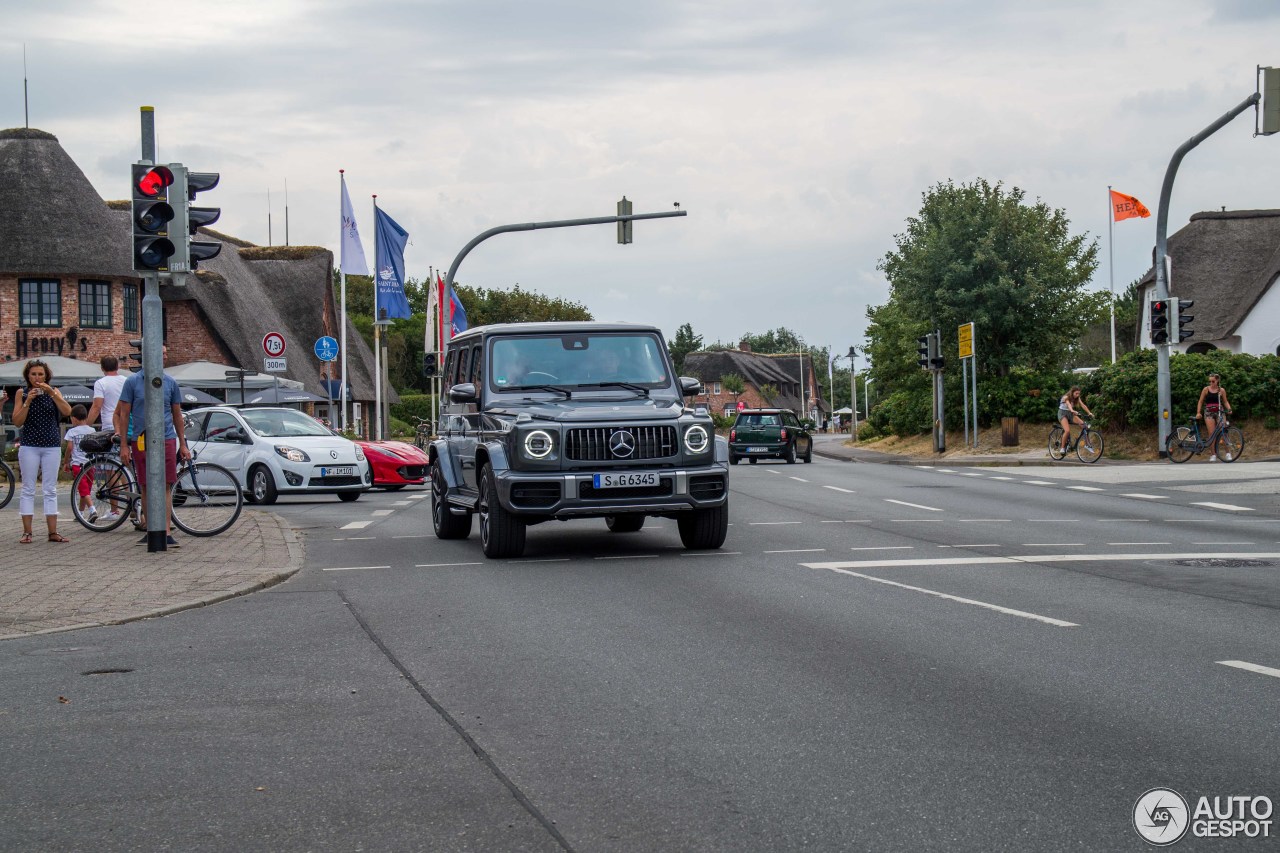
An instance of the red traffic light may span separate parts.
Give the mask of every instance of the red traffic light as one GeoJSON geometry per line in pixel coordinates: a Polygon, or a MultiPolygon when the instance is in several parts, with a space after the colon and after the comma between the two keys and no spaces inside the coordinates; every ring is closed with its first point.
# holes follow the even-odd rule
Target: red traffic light
{"type": "Polygon", "coordinates": [[[137,178],[135,188],[138,193],[148,198],[153,198],[158,196],[169,186],[173,184],[174,178],[172,171],[164,166],[154,166],[137,178]]]}
{"type": "Polygon", "coordinates": [[[1163,313],[1167,311],[1169,307],[1169,303],[1166,301],[1158,300],[1152,302],[1151,305],[1152,311],[1156,313],[1163,313]]]}

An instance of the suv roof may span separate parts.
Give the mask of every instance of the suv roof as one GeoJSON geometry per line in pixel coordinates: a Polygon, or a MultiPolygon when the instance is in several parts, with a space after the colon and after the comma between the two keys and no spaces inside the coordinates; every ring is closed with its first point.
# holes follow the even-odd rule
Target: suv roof
{"type": "Polygon", "coordinates": [[[569,322],[541,322],[493,324],[471,328],[453,338],[450,343],[482,335],[501,334],[505,335],[524,334],[532,335],[553,333],[622,332],[660,332],[658,328],[650,325],[614,322],[571,321],[569,322]]]}

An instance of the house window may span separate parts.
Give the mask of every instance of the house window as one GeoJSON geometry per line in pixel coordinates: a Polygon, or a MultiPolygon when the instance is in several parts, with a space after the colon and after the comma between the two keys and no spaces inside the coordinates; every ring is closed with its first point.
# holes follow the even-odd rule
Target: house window
{"type": "Polygon", "coordinates": [[[111,312],[110,283],[103,281],[81,281],[79,285],[80,297],[79,324],[83,328],[111,329],[111,312]]]}
{"type": "Polygon", "coordinates": [[[19,285],[20,317],[20,325],[26,327],[61,327],[60,280],[20,280],[19,285]]]}
{"type": "Polygon", "coordinates": [[[731,404],[725,404],[723,408],[723,416],[727,418],[733,416],[735,413],[735,407],[731,404]]]}
{"type": "Polygon", "coordinates": [[[720,395],[722,392],[722,384],[719,382],[712,382],[712,391],[713,395],[720,395]]]}
{"type": "Polygon", "coordinates": [[[140,320],[139,313],[140,307],[138,295],[138,284],[125,283],[123,287],[123,331],[136,332],[140,330],[140,320]]]}

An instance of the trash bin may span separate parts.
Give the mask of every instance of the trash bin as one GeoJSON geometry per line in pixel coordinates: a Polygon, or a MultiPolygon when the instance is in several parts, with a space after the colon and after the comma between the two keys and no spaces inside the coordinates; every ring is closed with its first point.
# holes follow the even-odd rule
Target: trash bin
{"type": "Polygon", "coordinates": [[[1018,424],[1018,417],[1004,417],[1001,419],[1002,439],[1002,446],[1007,447],[1014,447],[1019,445],[1018,424]]]}

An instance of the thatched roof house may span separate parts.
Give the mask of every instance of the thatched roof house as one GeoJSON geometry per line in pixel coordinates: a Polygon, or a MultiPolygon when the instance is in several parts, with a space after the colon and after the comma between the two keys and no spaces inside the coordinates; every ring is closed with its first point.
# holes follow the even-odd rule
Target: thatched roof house
{"type": "MultiPolygon", "coordinates": [[[[139,337],[140,279],[132,268],[129,201],[105,203],[53,135],[38,129],[0,130],[0,360],[15,360],[43,354],[57,354],[95,362],[102,356],[129,353],[128,339],[139,337]]],[[[260,372],[263,367],[262,337],[269,331],[282,332],[288,344],[286,378],[301,382],[306,390],[325,396],[320,363],[311,350],[315,340],[326,334],[340,339],[338,310],[332,288],[333,254],[321,247],[261,247],[207,230],[202,236],[224,243],[220,256],[204,263],[185,288],[162,283],[169,363],[205,360],[260,372]]],[[[373,355],[351,323],[347,322],[348,370],[353,399],[374,400],[373,355]]]]}
{"type": "MultiPolygon", "coordinates": [[[[1196,213],[1187,225],[1168,238],[1168,253],[1171,260],[1170,295],[1182,300],[1195,300],[1192,310],[1194,337],[1173,349],[1180,351],[1202,352],[1216,348],[1257,355],[1280,354],[1280,288],[1274,286],[1280,276],[1280,210],[1247,210],[1196,213]]],[[[1154,295],[1154,267],[1140,282],[1142,305],[1138,338],[1144,347],[1149,347],[1149,304],[1154,295]]]]}
{"type": "Polygon", "coordinates": [[[773,407],[791,409],[801,416],[820,420],[830,413],[830,406],[819,394],[812,358],[809,354],[754,354],[745,343],[737,350],[696,352],[686,355],[682,372],[702,381],[707,392],[697,400],[707,404],[713,412],[728,414],[740,400],[748,407],[773,407]],[[745,390],[737,397],[721,386],[722,377],[735,374],[744,378],[745,390]],[[768,398],[760,390],[769,385],[778,392],[768,398]]]}

